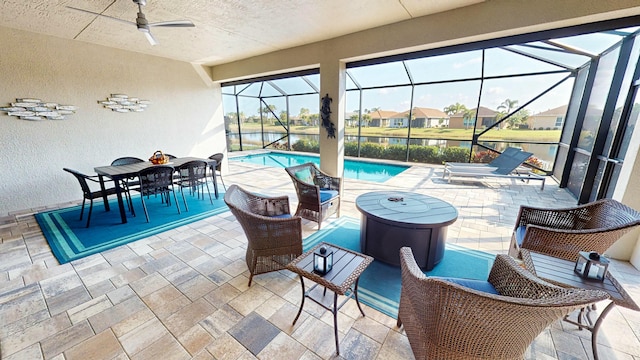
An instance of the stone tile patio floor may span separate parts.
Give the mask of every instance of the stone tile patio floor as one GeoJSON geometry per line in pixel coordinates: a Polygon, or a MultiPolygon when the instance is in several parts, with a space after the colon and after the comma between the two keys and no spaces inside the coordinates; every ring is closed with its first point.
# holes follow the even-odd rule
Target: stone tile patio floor
{"type": "MultiPolygon", "coordinates": [[[[247,288],[248,274],[244,259],[246,241],[242,230],[229,212],[63,265],[58,264],[32,215],[47,208],[71,206],[67,203],[22,211],[0,219],[0,342],[2,359],[257,359],[327,359],[336,357],[331,314],[309,301],[295,327],[290,326],[300,301],[299,283],[294,274],[284,271],[257,276],[252,287],[247,288]]],[[[369,191],[394,189],[419,192],[446,200],[459,208],[459,219],[449,228],[448,242],[493,253],[506,253],[520,203],[548,207],[572,206],[576,203],[573,197],[550,180],[542,192],[538,182],[528,184],[510,179],[495,179],[447,183],[441,178],[442,168],[438,166],[414,166],[383,184],[346,179],[341,216],[360,217],[354,203],[356,196],[369,191]]],[[[364,305],[366,318],[360,316],[354,301],[349,301],[338,316],[342,359],[412,359],[411,349],[402,330],[395,327],[396,320],[364,305]]],[[[598,340],[601,359],[640,359],[640,314],[617,306],[604,323],[598,340]]],[[[590,333],[558,321],[544,331],[527,351],[527,359],[591,359],[590,333]]],[[[288,194],[294,210],[297,199],[291,181],[284,170],[230,162],[229,172],[224,174],[226,184],[237,184],[265,194],[288,194]]],[[[640,302],[640,272],[626,263],[614,262],[612,269],[636,301],[640,302]]],[[[316,231],[315,223],[303,221],[305,237],[316,231]]]]}

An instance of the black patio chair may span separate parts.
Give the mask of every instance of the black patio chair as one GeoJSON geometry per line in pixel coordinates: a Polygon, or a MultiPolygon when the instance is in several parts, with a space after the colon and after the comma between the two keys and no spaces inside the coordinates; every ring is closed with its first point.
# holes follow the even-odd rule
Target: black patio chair
{"type": "Polygon", "coordinates": [[[72,174],[76,178],[80,185],[83,192],[83,198],[82,207],[79,220],[82,220],[83,217],[86,200],[90,201],[89,211],[87,216],[87,220],[86,227],[88,228],[90,225],[91,213],[92,215],[93,201],[95,199],[102,198],[105,194],[108,196],[117,194],[115,187],[106,188],[104,192],[101,190],[92,191],[90,187],[88,181],[91,181],[96,183],[100,182],[97,175],[90,176],[68,168],[63,168],[63,170],[72,174]]]}
{"type": "MultiPolygon", "coordinates": [[[[139,187],[139,181],[134,178],[136,177],[129,177],[131,178],[121,180],[120,185],[124,190],[126,195],[130,210],[135,217],[135,213],[130,193],[130,190],[139,187]]],[[[121,166],[139,163],[146,161],[136,157],[121,157],[112,161],[111,164],[113,166],[121,166]]]]}
{"type": "Polygon", "coordinates": [[[212,174],[212,178],[217,190],[216,178],[219,177],[223,185],[223,187],[226,192],[226,186],[222,177],[221,170],[222,161],[224,157],[224,153],[217,153],[210,156],[209,155],[209,159],[214,160],[216,160],[216,163],[215,168],[211,166],[212,174]]]}
{"type": "Polygon", "coordinates": [[[199,160],[194,160],[185,163],[176,168],[180,178],[174,183],[179,186],[185,207],[185,210],[188,211],[188,206],[184,194],[184,188],[190,188],[190,194],[197,193],[199,199],[202,192],[202,199],[204,199],[204,187],[206,186],[207,191],[211,204],[213,203],[206,176],[207,162],[199,160]]]}
{"type": "Polygon", "coordinates": [[[140,181],[140,186],[138,190],[141,194],[141,199],[147,222],[149,222],[149,217],[144,198],[153,195],[161,195],[163,202],[166,200],[167,206],[171,206],[171,199],[169,193],[173,193],[173,197],[179,214],[180,214],[180,210],[173,186],[173,175],[175,170],[172,166],[162,165],[156,165],[142,170],[137,174],[140,181]]]}

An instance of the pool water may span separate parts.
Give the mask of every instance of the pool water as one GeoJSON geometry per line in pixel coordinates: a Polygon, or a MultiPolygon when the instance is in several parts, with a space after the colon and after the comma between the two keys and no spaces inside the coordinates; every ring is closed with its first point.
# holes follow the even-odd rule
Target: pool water
{"type": "MultiPolygon", "coordinates": [[[[408,166],[389,164],[374,163],[370,162],[353,160],[344,160],[344,177],[346,178],[382,183],[409,168],[408,166]]],[[[271,153],[254,154],[237,157],[229,157],[229,161],[236,161],[272,167],[278,167],[283,168],[303,164],[308,162],[312,162],[319,166],[320,161],[318,156],[280,153],[269,152],[271,153]]]]}

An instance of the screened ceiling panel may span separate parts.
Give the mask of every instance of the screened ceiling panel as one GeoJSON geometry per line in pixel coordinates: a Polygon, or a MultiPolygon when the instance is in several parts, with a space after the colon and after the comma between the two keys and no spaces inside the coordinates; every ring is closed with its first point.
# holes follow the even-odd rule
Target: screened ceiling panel
{"type": "Polygon", "coordinates": [[[270,97],[282,96],[286,95],[284,94],[270,84],[272,82],[263,82],[262,84],[262,88],[260,94],[261,97],[270,97]]]}
{"type": "Polygon", "coordinates": [[[516,74],[544,72],[557,71],[566,69],[555,65],[499,48],[485,50],[485,76],[515,75],[516,74]]]}
{"type": "Polygon", "coordinates": [[[480,78],[482,75],[482,51],[471,51],[466,52],[404,61],[410,72],[413,79],[414,83],[423,83],[430,82],[480,78]]]}
{"type": "Polygon", "coordinates": [[[556,42],[573,47],[584,50],[593,54],[600,54],[621,40],[622,40],[622,36],[615,35],[610,33],[602,32],[594,33],[574,36],[562,38],[554,39],[556,42]]]}
{"type": "Polygon", "coordinates": [[[591,60],[588,56],[570,53],[542,42],[533,42],[526,44],[532,46],[519,45],[515,45],[507,47],[538,57],[549,60],[553,62],[561,64],[574,69],[579,68],[591,60]]]}
{"type": "MultiPolygon", "coordinates": [[[[346,76],[346,90],[357,90],[358,88],[358,87],[352,80],[350,76],[346,76]]],[[[350,71],[349,69],[348,74],[350,71]]]]}
{"type": "Polygon", "coordinates": [[[241,85],[237,86],[236,91],[238,91],[238,94],[244,96],[249,96],[258,97],[260,94],[261,87],[261,83],[259,82],[257,83],[252,83],[245,87],[241,85]]]}
{"type": "Polygon", "coordinates": [[[287,95],[304,94],[314,92],[316,91],[301,77],[295,77],[293,78],[288,78],[268,81],[283,91],[287,95]]]}
{"type": "Polygon", "coordinates": [[[363,67],[351,68],[347,70],[362,87],[392,86],[394,85],[411,84],[402,62],[397,62],[385,63],[363,67]]]}

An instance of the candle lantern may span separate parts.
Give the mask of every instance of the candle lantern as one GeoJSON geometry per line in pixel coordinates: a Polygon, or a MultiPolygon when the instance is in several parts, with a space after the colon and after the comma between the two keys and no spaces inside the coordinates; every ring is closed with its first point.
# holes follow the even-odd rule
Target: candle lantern
{"type": "Polygon", "coordinates": [[[328,249],[324,245],[316,249],[313,254],[314,266],[314,272],[318,273],[323,275],[327,273],[332,269],[333,263],[333,251],[328,249]]]}
{"type": "Polygon", "coordinates": [[[603,281],[607,272],[609,260],[602,256],[596,252],[579,252],[579,255],[575,265],[574,271],[582,277],[582,278],[603,281]]]}

